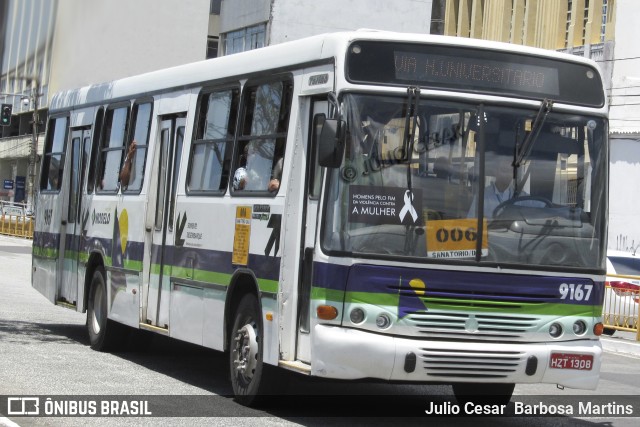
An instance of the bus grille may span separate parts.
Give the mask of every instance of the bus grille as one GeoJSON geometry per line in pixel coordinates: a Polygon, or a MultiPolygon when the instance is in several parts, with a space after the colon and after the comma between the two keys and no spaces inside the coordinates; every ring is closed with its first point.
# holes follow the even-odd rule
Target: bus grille
{"type": "Polygon", "coordinates": [[[524,362],[525,353],[517,351],[484,351],[449,349],[437,349],[421,348],[421,358],[423,362],[423,366],[428,376],[466,379],[491,379],[506,378],[513,375],[524,362]]]}
{"type": "Polygon", "coordinates": [[[485,314],[472,314],[429,311],[412,313],[407,318],[421,337],[432,339],[444,339],[458,341],[477,341],[516,342],[525,340],[530,341],[539,327],[540,318],[528,316],[485,314]]]}

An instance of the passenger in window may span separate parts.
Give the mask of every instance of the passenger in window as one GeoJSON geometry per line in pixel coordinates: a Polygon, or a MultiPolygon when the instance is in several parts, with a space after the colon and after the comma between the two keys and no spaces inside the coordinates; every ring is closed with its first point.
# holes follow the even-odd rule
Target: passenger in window
{"type": "Polygon", "coordinates": [[[282,156],[273,162],[274,143],[251,141],[244,146],[243,153],[240,157],[238,162],[239,166],[235,171],[232,184],[234,190],[261,191],[268,191],[275,194],[279,189],[282,176],[283,162],[282,156]]]}
{"type": "Polygon", "coordinates": [[[248,144],[243,147],[243,154],[241,154],[238,162],[239,166],[236,170],[234,174],[232,184],[233,190],[238,191],[246,189],[248,179],[247,166],[247,157],[248,149],[249,145],[248,144]]]}
{"type": "Polygon", "coordinates": [[[268,192],[275,193],[279,190],[281,177],[282,177],[283,163],[283,158],[279,158],[275,163],[272,172],[271,178],[268,187],[268,192]]]}
{"type": "Polygon", "coordinates": [[[237,168],[234,174],[233,181],[232,186],[233,184],[233,189],[237,191],[240,190],[244,190],[246,186],[247,182],[247,173],[246,168],[241,166],[242,167],[237,168]]]}
{"type": "Polygon", "coordinates": [[[133,170],[133,159],[135,155],[136,151],[137,144],[135,140],[131,142],[128,148],[127,154],[124,161],[122,168],[119,175],[119,180],[121,187],[125,189],[129,184],[130,180],[133,170]]]}

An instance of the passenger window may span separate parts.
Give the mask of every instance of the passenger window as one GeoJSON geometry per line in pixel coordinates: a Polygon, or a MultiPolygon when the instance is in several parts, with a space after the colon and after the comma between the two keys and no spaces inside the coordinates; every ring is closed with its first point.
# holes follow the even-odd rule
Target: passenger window
{"type": "Polygon", "coordinates": [[[232,145],[234,140],[239,100],[239,89],[230,89],[222,91],[206,93],[199,98],[198,119],[192,147],[187,191],[191,194],[198,193],[216,193],[223,194],[228,185],[232,152],[232,145]]]}
{"type": "Polygon", "coordinates": [[[47,134],[43,158],[41,177],[40,189],[47,191],[60,191],[64,167],[64,155],[68,121],[68,117],[50,118],[47,134]]]}
{"type": "Polygon", "coordinates": [[[97,111],[93,133],[91,152],[87,182],[87,194],[93,193],[95,187],[96,175],[96,164],[98,149],[100,141],[100,136],[102,132],[102,128],[104,119],[104,109],[99,107],[98,113],[97,111]]]}
{"type": "Polygon", "coordinates": [[[279,189],[283,166],[286,140],[292,97],[292,84],[287,81],[277,81],[250,87],[246,90],[244,100],[245,104],[242,128],[235,164],[233,183],[232,187],[234,191],[245,193],[249,192],[262,193],[266,195],[275,195],[279,189]]]}
{"type": "Polygon", "coordinates": [[[107,192],[116,192],[118,189],[118,177],[121,165],[124,158],[125,138],[128,128],[129,106],[124,107],[111,108],[106,111],[105,117],[104,130],[101,141],[98,165],[99,169],[97,184],[98,191],[107,192]]]}
{"type": "MultiPolygon", "coordinates": [[[[149,101],[145,103],[135,104],[133,110],[132,121],[135,127],[132,141],[136,141],[136,150],[131,165],[131,169],[129,182],[127,186],[123,186],[123,193],[139,193],[142,187],[146,160],[146,155],[148,147],[149,135],[153,106],[149,101]]],[[[127,150],[125,150],[123,158],[126,156],[127,150]]]]}

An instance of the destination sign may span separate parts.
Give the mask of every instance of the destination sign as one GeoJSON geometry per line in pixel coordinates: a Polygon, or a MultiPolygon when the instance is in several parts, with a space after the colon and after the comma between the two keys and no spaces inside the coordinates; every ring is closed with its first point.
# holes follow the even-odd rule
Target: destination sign
{"type": "Polygon", "coordinates": [[[347,80],[356,84],[375,84],[404,87],[415,86],[428,89],[504,96],[537,100],[549,99],[558,102],[595,107],[604,107],[604,91],[600,73],[596,67],[568,55],[560,56],[537,54],[530,50],[520,52],[511,48],[500,49],[463,46],[452,44],[437,44],[438,38],[433,36],[430,43],[376,41],[370,40],[354,41],[348,52],[345,71],[347,80]]]}
{"type": "Polygon", "coordinates": [[[559,96],[558,75],[557,69],[532,65],[500,62],[486,59],[474,59],[431,54],[395,52],[395,78],[414,82],[418,81],[426,83],[447,84],[457,85],[480,89],[500,89],[518,92],[529,92],[552,96],[559,96]]]}

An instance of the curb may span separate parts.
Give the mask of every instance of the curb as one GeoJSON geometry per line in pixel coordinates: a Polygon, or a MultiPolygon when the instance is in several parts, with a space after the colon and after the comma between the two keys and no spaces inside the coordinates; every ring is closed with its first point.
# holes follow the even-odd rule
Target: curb
{"type": "Polygon", "coordinates": [[[635,340],[635,333],[633,333],[633,339],[628,338],[624,337],[599,337],[604,351],[618,353],[633,356],[640,357],[640,342],[635,340]]]}

